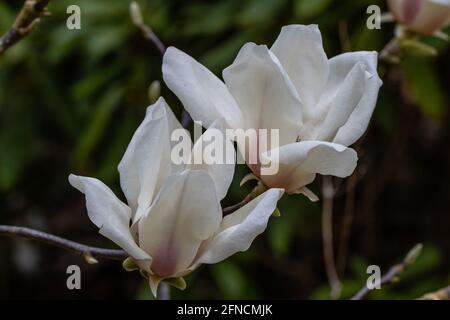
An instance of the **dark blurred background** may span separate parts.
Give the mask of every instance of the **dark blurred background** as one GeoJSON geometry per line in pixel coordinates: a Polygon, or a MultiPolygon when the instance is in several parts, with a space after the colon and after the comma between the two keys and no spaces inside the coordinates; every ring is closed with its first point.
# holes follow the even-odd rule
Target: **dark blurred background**
{"type": "MultiPolygon", "coordinates": [[[[85,211],[84,197],[66,182],[69,173],[98,177],[123,198],[118,185],[117,165],[134,131],[143,118],[148,103],[147,90],[152,81],[161,79],[161,57],[153,45],[144,38],[129,19],[129,0],[60,0],[51,2],[48,8],[52,16],[44,20],[33,33],[0,57],[0,223],[28,226],[66,237],[90,245],[113,247],[112,243],[97,233],[97,229],[89,220],[85,211]],[[66,27],[66,7],[78,3],[82,13],[82,30],[69,31],[66,27]]],[[[448,42],[426,38],[426,42],[438,48],[440,55],[434,58],[409,56],[399,65],[380,64],[379,72],[384,81],[372,123],[365,137],[356,146],[360,156],[358,169],[351,178],[334,183],[340,185],[334,208],[335,248],[339,273],[343,283],[342,298],[347,298],[366,283],[366,266],[377,263],[384,271],[399,260],[418,242],[424,243],[424,251],[414,265],[405,273],[400,282],[370,294],[373,299],[391,299],[413,298],[447,285],[450,280],[450,200],[450,136],[449,99],[450,63],[448,42]]],[[[393,24],[383,25],[381,30],[368,30],[365,26],[367,5],[376,4],[386,10],[385,1],[365,0],[224,0],[220,1],[140,0],[144,18],[166,45],[174,45],[190,54],[219,75],[224,67],[231,63],[241,46],[249,41],[271,45],[284,24],[319,24],[328,56],[355,50],[381,50],[393,35],[393,24]]],[[[187,277],[188,287],[184,292],[171,290],[174,298],[254,298],[327,299],[330,291],[323,262],[321,228],[321,203],[312,203],[302,196],[285,196],[280,204],[281,217],[271,219],[267,231],[257,238],[250,250],[218,264],[203,267],[187,277]]],[[[35,242],[0,237],[0,298],[131,298],[148,299],[150,295],[147,284],[138,274],[123,272],[120,262],[103,260],[97,265],[88,265],[82,258],[60,249],[35,242]],[[82,289],[70,291],[66,288],[66,267],[71,264],[79,264],[82,271],[82,289]]],[[[0,1],[0,34],[9,28],[22,5],[22,1],[0,1]]],[[[249,171],[245,166],[238,166],[232,188],[223,205],[235,204],[249,192],[251,185],[239,187],[240,178],[249,171]]],[[[163,84],[162,95],[167,99],[177,115],[181,117],[181,104],[163,84]]],[[[320,178],[311,187],[320,195],[320,178]]]]}

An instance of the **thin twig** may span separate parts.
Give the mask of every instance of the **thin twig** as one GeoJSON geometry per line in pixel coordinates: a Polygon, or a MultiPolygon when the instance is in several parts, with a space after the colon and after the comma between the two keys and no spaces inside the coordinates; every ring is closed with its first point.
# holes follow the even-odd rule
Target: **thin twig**
{"type": "Polygon", "coordinates": [[[347,260],[348,246],[350,238],[355,208],[355,186],[357,182],[358,178],[358,173],[356,172],[349,177],[346,183],[346,193],[344,214],[340,232],[340,235],[338,251],[337,264],[338,274],[342,275],[345,269],[346,264],[347,260]]]}
{"type": "MultiPolygon", "coordinates": [[[[167,48],[164,43],[163,43],[152,29],[151,27],[145,24],[139,4],[135,1],[132,1],[130,5],[130,13],[131,19],[135,26],[139,28],[144,38],[150,41],[157,49],[163,58],[167,48]]],[[[186,110],[183,110],[182,115],[181,123],[184,128],[188,128],[192,120],[189,114],[186,110]]]]}
{"type": "Polygon", "coordinates": [[[158,299],[161,300],[170,300],[170,285],[164,282],[160,282],[158,290],[159,290],[158,295],[158,299]]]}
{"type": "Polygon", "coordinates": [[[425,294],[421,297],[416,300],[450,300],[450,286],[448,286],[446,287],[441,289],[437,291],[425,294]]]}
{"type": "MultiPolygon", "coordinates": [[[[119,260],[123,260],[129,256],[124,250],[108,249],[84,245],[80,243],[41,231],[25,227],[6,225],[0,225],[0,235],[12,237],[20,237],[45,243],[70,251],[82,256],[90,263],[95,263],[97,262],[95,258],[101,258],[119,260]]],[[[223,215],[230,214],[249,202],[254,197],[248,196],[244,200],[237,204],[223,209],[223,215]]]]}
{"type": "Polygon", "coordinates": [[[0,235],[3,235],[13,237],[22,237],[27,239],[36,240],[68,250],[82,256],[90,263],[95,263],[97,258],[101,258],[119,260],[123,260],[129,256],[124,250],[107,249],[89,246],[85,245],[57,236],[44,232],[25,227],[4,225],[0,225],[0,235]]]}
{"type": "Polygon", "coordinates": [[[2,55],[6,50],[25,37],[31,33],[40,21],[42,17],[46,16],[49,14],[46,10],[46,6],[47,6],[50,0],[26,0],[20,12],[11,28],[0,38],[0,55],[2,55]]]}
{"type": "Polygon", "coordinates": [[[398,55],[400,54],[400,38],[396,37],[395,37],[380,51],[379,56],[379,60],[381,61],[385,61],[391,63],[398,63],[399,59],[398,55]]]}
{"type": "Polygon", "coordinates": [[[153,31],[150,27],[144,24],[142,24],[138,26],[140,29],[144,37],[152,42],[158,50],[162,56],[163,56],[166,50],[166,47],[153,31]]]}
{"type": "Polygon", "coordinates": [[[232,205],[222,209],[223,216],[229,215],[230,214],[234,212],[242,207],[249,202],[245,200],[247,199],[245,199],[240,202],[234,205],[232,205]]]}
{"type": "Polygon", "coordinates": [[[332,183],[331,177],[327,176],[323,176],[323,185],[322,192],[323,198],[322,221],[323,252],[327,277],[331,287],[331,299],[338,299],[341,292],[342,286],[337,273],[334,254],[333,243],[333,207],[334,189],[332,183]]]}
{"type": "Polygon", "coordinates": [[[141,31],[145,39],[151,41],[158,50],[163,57],[165,52],[166,51],[166,47],[163,43],[153,31],[152,28],[145,24],[143,18],[140,7],[136,1],[133,1],[130,6],[130,14],[132,21],[141,31]]]}
{"type": "Polygon", "coordinates": [[[370,292],[375,288],[379,288],[383,285],[392,283],[396,281],[399,275],[403,273],[409,266],[415,262],[422,250],[422,244],[418,244],[412,248],[405,257],[402,262],[398,264],[391,267],[387,273],[380,278],[379,282],[370,287],[366,285],[357,292],[350,300],[361,300],[370,292]]]}
{"type": "MultiPolygon", "coordinates": [[[[382,286],[389,283],[393,282],[393,279],[397,277],[399,274],[404,272],[407,266],[403,263],[399,263],[401,264],[395,265],[389,269],[389,270],[386,274],[382,276],[377,286],[382,286]]],[[[369,292],[373,290],[366,285],[355,295],[350,299],[352,300],[362,300],[369,292]]]]}
{"type": "Polygon", "coordinates": [[[265,191],[267,190],[267,187],[260,181],[259,180],[257,184],[250,193],[240,202],[236,204],[222,209],[223,216],[229,215],[242,207],[257,197],[265,191]]]}
{"type": "Polygon", "coordinates": [[[346,20],[340,20],[338,26],[339,36],[342,52],[347,52],[351,51],[351,41],[349,35],[348,28],[348,24],[346,20]]]}

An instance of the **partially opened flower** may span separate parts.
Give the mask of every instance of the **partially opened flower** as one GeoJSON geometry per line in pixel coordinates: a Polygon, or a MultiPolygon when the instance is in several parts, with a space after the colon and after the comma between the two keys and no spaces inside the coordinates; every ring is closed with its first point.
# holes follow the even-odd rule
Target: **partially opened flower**
{"type": "MultiPolygon", "coordinates": [[[[146,117],[134,135],[119,166],[121,186],[127,199],[128,205],[119,200],[109,188],[100,181],[93,178],[70,175],[69,180],[72,185],[85,194],[87,211],[90,219],[100,229],[100,233],[113,241],[127,252],[132,258],[125,263],[126,268],[136,265],[148,278],[152,292],[156,295],[158,285],[163,279],[182,288],[186,285],[181,277],[189,273],[203,263],[216,263],[239,251],[246,251],[256,236],[263,232],[279,198],[284,191],[280,189],[271,189],[233,213],[223,218],[220,202],[227,192],[234,173],[234,164],[188,165],[174,165],[170,158],[171,143],[170,136],[174,129],[182,129],[179,123],[161,97],[154,105],[149,107],[146,117]]],[[[220,121],[214,123],[210,128],[221,129],[220,121]]],[[[193,153],[197,152],[199,140],[194,146],[193,153]]]]}
{"type": "Polygon", "coordinates": [[[355,151],[347,147],[359,139],[366,129],[374,108],[381,83],[376,71],[377,57],[376,52],[357,52],[343,54],[328,60],[324,51],[320,32],[317,26],[292,25],[283,28],[278,38],[270,50],[266,46],[249,43],[243,46],[232,65],[223,71],[223,82],[191,57],[172,47],[167,50],[163,63],[163,76],[167,85],[179,98],[194,120],[201,121],[207,128],[216,118],[224,118],[228,128],[239,129],[279,129],[279,146],[262,144],[259,140],[253,145],[238,143],[241,154],[246,155],[252,152],[246,148],[257,148],[258,160],[255,164],[247,162],[253,173],[269,186],[283,188],[290,193],[304,193],[311,198],[316,198],[304,187],[313,181],[316,173],[344,177],[351,174],[356,166],[357,156],[355,151]],[[280,169],[274,174],[265,174],[260,170],[263,159],[278,163],[280,169]]]}
{"type": "Polygon", "coordinates": [[[417,32],[423,34],[430,35],[440,31],[444,27],[450,24],[450,0],[388,0],[388,6],[395,19],[408,30],[417,32]]]}

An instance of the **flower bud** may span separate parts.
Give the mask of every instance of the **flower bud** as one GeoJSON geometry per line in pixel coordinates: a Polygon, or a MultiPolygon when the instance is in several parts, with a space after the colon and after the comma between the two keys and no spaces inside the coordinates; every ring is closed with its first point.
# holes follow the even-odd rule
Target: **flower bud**
{"type": "Polygon", "coordinates": [[[133,1],[130,5],[130,15],[133,23],[138,26],[143,24],[143,19],[139,4],[135,1],[133,1]]]}
{"type": "Polygon", "coordinates": [[[155,103],[157,101],[161,94],[161,85],[160,81],[156,80],[149,85],[148,92],[148,98],[151,104],[155,103]]]}

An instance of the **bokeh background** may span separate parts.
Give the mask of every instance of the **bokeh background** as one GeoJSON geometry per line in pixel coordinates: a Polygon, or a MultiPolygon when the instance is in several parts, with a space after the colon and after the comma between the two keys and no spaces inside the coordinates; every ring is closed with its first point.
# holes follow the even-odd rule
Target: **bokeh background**
{"type": "MultiPolygon", "coordinates": [[[[60,0],[50,2],[51,17],[45,19],[31,35],[0,57],[0,223],[29,226],[91,245],[114,247],[112,243],[98,234],[95,226],[87,218],[83,195],[68,185],[67,176],[71,173],[99,177],[121,197],[116,167],[134,131],[143,118],[148,102],[147,89],[154,80],[161,80],[161,57],[153,45],[142,37],[129,18],[129,0],[60,0]],[[66,27],[66,7],[71,4],[80,5],[82,12],[82,29],[70,31],[66,27]]],[[[369,295],[373,299],[391,299],[414,298],[447,285],[450,280],[450,142],[449,93],[450,71],[449,46],[445,41],[423,38],[441,53],[435,58],[407,56],[400,65],[380,65],[379,72],[384,81],[371,125],[365,137],[356,145],[360,155],[359,168],[351,178],[334,182],[340,185],[334,204],[335,248],[339,273],[343,283],[342,298],[347,298],[365,284],[367,265],[376,264],[384,270],[401,260],[408,250],[418,242],[424,243],[424,252],[398,283],[369,295]]],[[[381,50],[393,35],[393,24],[383,25],[381,30],[368,30],[365,26],[367,5],[378,4],[385,11],[385,2],[372,0],[223,0],[219,1],[139,0],[145,19],[166,45],[174,45],[190,54],[218,74],[230,63],[245,42],[272,43],[284,24],[319,24],[328,57],[350,50],[381,50]]],[[[188,289],[183,292],[172,289],[173,298],[221,298],[328,299],[330,292],[323,263],[321,228],[321,203],[312,203],[302,196],[285,196],[280,203],[281,217],[271,219],[267,231],[256,240],[250,250],[218,264],[203,267],[187,277],[188,289]]],[[[147,299],[151,297],[146,282],[136,273],[123,272],[120,262],[103,260],[98,265],[89,265],[79,256],[36,242],[0,237],[0,298],[80,298],[89,299],[108,298],[147,299]],[[66,287],[66,267],[71,264],[79,264],[82,271],[82,290],[69,291],[66,287]]],[[[23,3],[16,1],[0,1],[0,34],[8,29],[23,3]]],[[[249,171],[245,166],[238,166],[232,188],[223,205],[235,204],[249,192],[251,185],[239,187],[238,181],[249,171]]],[[[181,116],[181,103],[163,84],[162,93],[177,115],[181,116]]],[[[320,195],[320,178],[311,187],[320,195]]]]}

